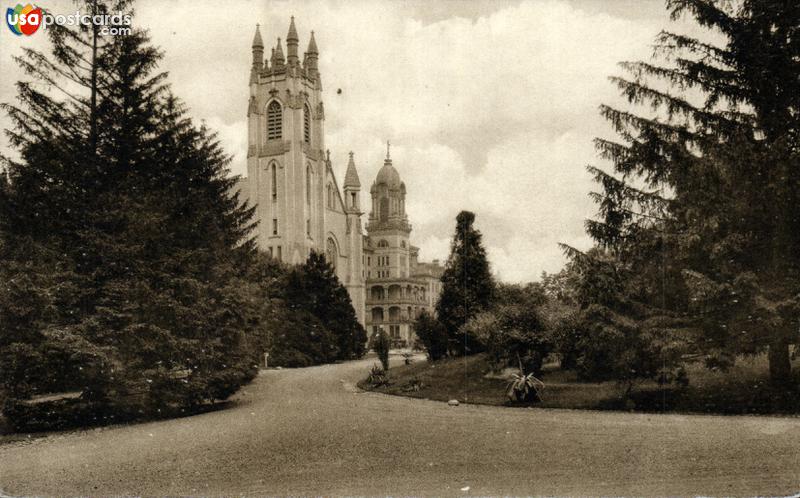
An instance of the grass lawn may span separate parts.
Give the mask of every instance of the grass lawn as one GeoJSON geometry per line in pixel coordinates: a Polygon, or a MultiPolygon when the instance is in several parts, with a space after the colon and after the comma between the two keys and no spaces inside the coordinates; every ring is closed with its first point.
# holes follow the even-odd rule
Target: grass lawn
{"type": "MultiPolygon", "coordinates": [[[[800,381],[787,390],[773,388],[767,380],[768,368],[766,356],[741,358],[735,367],[724,373],[711,371],[700,365],[688,365],[689,387],[659,386],[654,382],[644,382],[636,386],[629,400],[622,398],[623,388],[614,382],[592,383],[578,382],[574,372],[560,370],[557,364],[546,364],[542,378],[546,386],[542,395],[543,401],[533,406],[553,408],[639,411],[646,412],[714,413],[731,414],[800,414],[800,381]]],[[[493,405],[520,406],[505,397],[506,379],[486,376],[489,368],[485,355],[476,355],[467,358],[447,359],[432,363],[418,358],[413,364],[392,367],[389,371],[390,385],[374,389],[364,381],[358,384],[361,388],[389,394],[445,401],[456,399],[462,402],[493,405]]]]}

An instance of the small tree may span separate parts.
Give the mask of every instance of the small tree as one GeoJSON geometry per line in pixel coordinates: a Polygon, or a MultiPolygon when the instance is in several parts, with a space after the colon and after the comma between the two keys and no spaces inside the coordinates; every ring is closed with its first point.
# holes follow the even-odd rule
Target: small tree
{"type": "Polygon", "coordinates": [[[385,371],[389,369],[389,359],[390,341],[388,335],[381,328],[375,335],[373,339],[373,346],[385,371]]]}
{"type": "Polygon", "coordinates": [[[442,324],[433,316],[428,311],[423,310],[419,315],[413,325],[415,333],[423,345],[427,353],[428,358],[432,361],[436,361],[446,356],[448,351],[448,338],[447,333],[442,324]]]}
{"type": "Polygon", "coordinates": [[[444,327],[449,339],[449,349],[455,352],[467,354],[481,351],[480,343],[468,334],[463,328],[470,318],[487,308],[490,304],[494,288],[494,282],[490,272],[489,263],[481,241],[482,235],[474,226],[475,214],[468,211],[461,211],[456,218],[456,229],[445,271],[442,276],[442,292],[436,306],[436,315],[444,327]]]}
{"type": "Polygon", "coordinates": [[[526,373],[540,375],[543,362],[553,347],[551,336],[540,311],[547,299],[539,284],[531,284],[524,286],[504,284],[498,286],[495,303],[490,309],[482,312],[470,319],[465,328],[467,334],[479,341],[488,354],[490,363],[495,370],[520,364],[526,373]]]}

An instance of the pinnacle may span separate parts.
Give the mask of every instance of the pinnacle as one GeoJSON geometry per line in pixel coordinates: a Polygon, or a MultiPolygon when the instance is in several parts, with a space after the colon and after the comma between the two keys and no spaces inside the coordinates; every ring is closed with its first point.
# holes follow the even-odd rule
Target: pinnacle
{"type": "Polygon", "coordinates": [[[295,42],[299,42],[299,39],[295,25],[294,16],[291,16],[290,27],[286,39],[287,43],[295,42]]]}
{"type": "Polygon", "coordinates": [[[308,52],[306,53],[318,55],[318,50],[317,45],[315,41],[314,31],[311,31],[311,35],[307,51],[308,52]]]}
{"type": "Polygon", "coordinates": [[[347,188],[349,187],[360,188],[360,179],[359,179],[354,161],[354,153],[351,151],[349,154],[349,161],[348,163],[344,181],[344,187],[347,188]]]}
{"type": "Polygon", "coordinates": [[[261,25],[257,24],[255,33],[252,45],[253,48],[264,48],[264,46],[260,32],[260,26],[261,25]]]}

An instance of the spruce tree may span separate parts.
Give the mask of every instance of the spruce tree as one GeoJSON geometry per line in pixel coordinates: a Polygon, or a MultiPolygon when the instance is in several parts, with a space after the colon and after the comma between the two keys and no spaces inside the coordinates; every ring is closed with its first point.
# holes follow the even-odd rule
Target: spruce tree
{"type": "MultiPolygon", "coordinates": [[[[619,140],[596,139],[597,151],[614,165],[612,173],[589,167],[602,190],[593,194],[600,207],[600,219],[587,222],[588,233],[607,251],[618,286],[594,302],[621,314],[595,313],[598,317],[636,318],[643,334],[650,334],[663,343],[683,341],[690,350],[704,354],[709,365],[728,366],[738,354],[768,350],[771,378],[778,383],[790,379],[789,344],[798,342],[800,307],[800,162],[798,158],[798,110],[800,106],[800,39],[797,35],[800,13],[796,2],[789,0],[762,1],[670,0],[666,4],[673,18],[687,15],[722,37],[719,45],[667,31],[658,35],[655,62],[630,62],[621,64],[628,76],[611,78],[631,104],[650,110],[623,110],[604,105],[600,110],[619,135],[619,140]]],[[[586,257],[567,248],[579,260],[586,257]]]]}
{"type": "Polygon", "coordinates": [[[461,211],[456,218],[456,229],[451,246],[451,250],[442,278],[442,291],[436,306],[437,318],[444,327],[448,335],[450,351],[456,353],[473,353],[481,351],[481,347],[474,337],[470,337],[463,328],[470,318],[487,308],[490,304],[494,288],[494,284],[485,250],[482,245],[482,234],[473,226],[476,215],[467,211],[461,211]]]}
{"type": "Polygon", "coordinates": [[[312,250],[305,263],[293,271],[287,290],[287,301],[294,309],[306,311],[316,317],[334,337],[334,343],[330,345],[330,355],[325,361],[358,359],[364,354],[367,339],[365,330],[358,321],[347,290],[339,281],[332,266],[327,262],[324,255],[312,250]]]}
{"type": "MultiPolygon", "coordinates": [[[[20,154],[20,161],[5,158],[8,177],[0,192],[0,231],[3,280],[23,283],[15,289],[0,289],[1,316],[13,325],[2,333],[3,368],[25,361],[35,371],[43,361],[54,376],[62,375],[59,387],[51,380],[4,378],[7,388],[21,397],[61,389],[78,389],[105,414],[125,416],[171,411],[229,396],[253,375],[255,361],[248,346],[247,296],[238,291],[239,280],[254,252],[252,242],[247,240],[252,212],[231,193],[235,180],[228,175],[228,159],[211,131],[194,126],[166,83],[166,74],[156,72],[161,53],[150,44],[145,32],[136,29],[129,35],[101,38],[94,27],[53,26],[47,32],[53,47],[51,56],[28,49],[17,61],[33,80],[18,82],[19,105],[4,104],[15,125],[7,132],[20,154]],[[44,295],[47,302],[16,308],[12,292],[44,295]],[[7,332],[27,327],[27,336],[7,332]],[[36,357],[16,355],[16,350],[35,353],[36,357]],[[39,276],[23,280],[30,268],[39,276]]],[[[88,2],[82,7],[88,12],[130,12],[129,2],[88,2]]]]}

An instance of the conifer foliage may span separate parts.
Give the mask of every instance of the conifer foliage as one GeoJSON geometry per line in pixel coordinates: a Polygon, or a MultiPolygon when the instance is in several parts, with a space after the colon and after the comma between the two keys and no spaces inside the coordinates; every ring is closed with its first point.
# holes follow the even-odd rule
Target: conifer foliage
{"type": "MultiPolygon", "coordinates": [[[[6,174],[0,185],[0,344],[0,378],[10,399],[6,411],[16,426],[48,427],[47,416],[35,417],[21,409],[26,399],[39,394],[67,391],[80,391],[81,417],[116,419],[179,411],[231,395],[255,374],[254,361],[247,343],[246,299],[237,280],[255,250],[247,239],[252,211],[231,194],[234,180],[227,175],[228,157],[221,149],[214,134],[192,123],[157,68],[161,55],[140,29],[123,36],[100,36],[96,27],[51,26],[46,30],[53,48],[49,55],[29,49],[15,61],[26,70],[30,80],[17,83],[19,101],[2,105],[15,124],[7,133],[19,153],[19,159],[4,158],[6,174]]],[[[130,12],[128,1],[94,1],[80,5],[86,13],[130,12]]],[[[70,423],[62,416],[57,423],[70,423]]]]}
{"type": "Polygon", "coordinates": [[[595,295],[582,305],[591,312],[591,326],[621,339],[618,344],[643,342],[625,340],[623,336],[652,337],[637,350],[667,358],[663,351],[683,344],[689,353],[702,354],[710,365],[726,367],[739,354],[768,350],[772,380],[785,383],[790,377],[789,345],[799,341],[800,293],[800,125],[800,6],[793,0],[668,0],[667,5],[672,17],[690,16],[722,41],[715,44],[667,31],[658,35],[655,62],[623,62],[627,76],[611,78],[635,109],[623,110],[604,105],[600,110],[619,135],[619,140],[596,139],[599,153],[613,164],[613,173],[589,167],[601,189],[593,195],[600,208],[600,219],[587,222],[587,230],[603,249],[591,255],[567,249],[580,267],[605,269],[593,279],[595,295]]]}
{"type": "Polygon", "coordinates": [[[485,250],[482,245],[482,234],[474,226],[475,215],[471,212],[461,211],[456,218],[456,229],[451,246],[451,252],[441,279],[442,283],[442,291],[436,306],[437,318],[447,332],[450,351],[459,354],[480,352],[481,348],[480,344],[475,337],[470,337],[464,328],[469,319],[485,309],[490,305],[494,288],[494,284],[485,250]]]}
{"type": "MultiPolygon", "coordinates": [[[[365,352],[367,338],[365,329],[358,322],[348,292],[336,277],[333,267],[328,263],[323,254],[312,250],[304,264],[291,270],[286,291],[286,301],[293,310],[310,314],[322,327],[312,338],[314,342],[320,342],[322,350],[312,363],[320,363],[361,358],[365,352]]],[[[302,352],[306,346],[298,343],[296,349],[302,352]]],[[[284,347],[278,341],[275,347],[284,347]]],[[[299,328],[295,333],[302,333],[299,328]]]]}

